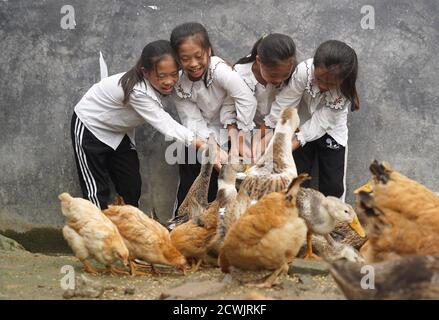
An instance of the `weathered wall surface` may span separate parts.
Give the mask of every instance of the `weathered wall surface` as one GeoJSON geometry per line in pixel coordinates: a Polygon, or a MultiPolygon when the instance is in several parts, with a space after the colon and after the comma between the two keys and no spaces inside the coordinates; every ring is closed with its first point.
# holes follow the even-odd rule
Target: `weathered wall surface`
{"type": "MultiPolygon", "coordinates": [[[[24,0],[1,0],[0,5],[0,138],[0,233],[6,230],[25,231],[40,226],[59,227],[63,221],[56,196],[64,190],[74,195],[80,195],[69,134],[70,118],[75,104],[92,84],[99,80],[99,51],[103,52],[111,74],[126,70],[134,64],[145,44],[155,39],[168,38],[173,27],[185,21],[199,21],[207,27],[218,55],[232,62],[248,53],[254,41],[264,33],[279,32],[291,35],[296,42],[301,60],[311,56],[320,42],[331,38],[346,41],[356,49],[360,63],[359,91],[362,99],[362,110],[351,115],[349,121],[350,134],[347,184],[349,193],[369,177],[367,168],[372,159],[387,160],[402,172],[439,191],[438,105],[439,61],[439,33],[438,4],[436,0],[411,1],[337,0],[317,2],[301,0],[243,1],[146,1],[135,0],[92,1],[24,0]],[[67,4],[75,8],[76,27],[70,31],[60,28],[61,7],[67,4]],[[375,10],[375,30],[365,30],[360,27],[363,5],[372,5],[375,10]]],[[[137,134],[143,181],[142,210],[156,207],[163,220],[169,217],[175,195],[178,169],[164,163],[164,151],[168,143],[161,135],[145,124],[137,134]]],[[[44,232],[40,234],[41,243],[45,241],[44,232]]]]}

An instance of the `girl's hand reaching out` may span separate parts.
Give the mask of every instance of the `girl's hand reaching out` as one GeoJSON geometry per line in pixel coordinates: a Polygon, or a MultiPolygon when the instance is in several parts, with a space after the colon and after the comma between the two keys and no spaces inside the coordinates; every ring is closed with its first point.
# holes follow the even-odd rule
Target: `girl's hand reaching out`
{"type": "Polygon", "coordinates": [[[292,143],[292,147],[293,151],[297,150],[301,145],[299,139],[298,141],[297,137],[294,137],[292,143]]]}
{"type": "Polygon", "coordinates": [[[216,157],[214,167],[218,172],[221,170],[222,164],[223,164],[227,163],[228,159],[228,153],[219,147],[219,145],[216,145],[217,148],[216,153],[216,157]]]}

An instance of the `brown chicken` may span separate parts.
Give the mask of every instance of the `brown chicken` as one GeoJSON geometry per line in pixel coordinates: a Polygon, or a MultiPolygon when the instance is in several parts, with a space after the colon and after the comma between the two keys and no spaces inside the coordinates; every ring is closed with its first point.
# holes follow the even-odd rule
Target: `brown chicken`
{"type": "Polygon", "coordinates": [[[218,207],[217,203],[212,203],[207,210],[208,214],[206,216],[207,219],[203,221],[203,225],[196,224],[192,219],[179,225],[172,230],[170,234],[172,242],[175,246],[186,258],[192,262],[192,271],[194,272],[198,270],[206,254],[206,246],[207,244],[213,236],[216,229],[216,223],[215,214],[219,207],[218,207]]]}
{"type": "Polygon", "coordinates": [[[168,230],[158,222],[144,214],[140,209],[130,205],[126,205],[118,206],[112,205],[103,212],[118,228],[129,251],[130,270],[132,275],[143,275],[146,274],[136,269],[139,267],[134,260],[138,259],[151,264],[153,272],[158,273],[153,264],[171,265],[180,268],[184,273],[187,263],[185,258],[175,247],[171,241],[170,235],[168,230]]]}
{"type": "Polygon", "coordinates": [[[252,270],[264,269],[275,271],[262,283],[257,286],[271,287],[280,275],[288,270],[288,265],[295,257],[306,240],[307,228],[304,220],[300,218],[296,202],[297,193],[302,182],[308,179],[308,175],[302,174],[293,180],[285,191],[271,193],[263,197],[255,204],[249,207],[246,211],[231,227],[225,238],[223,246],[220,250],[219,261],[222,272],[230,273],[230,267],[234,266],[241,269],[252,270]]]}
{"type": "Polygon", "coordinates": [[[59,198],[63,215],[67,218],[66,225],[62,228],[63,235],[66,240],[78,259],[83,263],[85,271],[90,273],[109,272],[113,274],[125,273],[112,265],[118,260],[122,261],[124,265],[128,265],[129,252],[116,226],[93,204],[89,201],[81,198],[73,198],[67,193],[61,193],[59,198]],[[107,270],[98,270],[93,267],[87,259],[93,257],[99,262],[106,266],[107,270]]]}
{"type": "Polygon", "coordinates": [[[394,170],[386,163],[380,164],[375,160],[370,167],[373,177],[368,192],[359,191],[359,197],[358,210],[363,211],[367,219],[367,225],[369,240],[361,250],[367,262],[376,262],[414,255],[439,255],[439,197],[420,183],[410,179],[394,170]]]}

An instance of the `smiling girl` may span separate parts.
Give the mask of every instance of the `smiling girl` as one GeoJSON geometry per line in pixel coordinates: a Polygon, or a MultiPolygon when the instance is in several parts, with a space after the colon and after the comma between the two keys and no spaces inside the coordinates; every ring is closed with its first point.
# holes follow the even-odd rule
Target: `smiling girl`
{"type": "MultiPolygon", "coordinates": [[[[217,145],[217,158],[225,162],[228,156],[226,151],[228,143],[228,132],[222,128],[232,129],[236,126],[238,130],[249,132],[254,128],[253,120],[256,109],[256,101],[254,95],[239,75],[222,59],[214,55],[207,31],[201,24],[191,22],[180,25],[173,29],[171,36],[171,44],[178,56],[182,69],[181,77],[177,83],[174,102],[183,125],[195,132],[202,138],[214,140],[217,145]],[[228,94],[237,113],[225,115],[221,107],[228,94]]],[[[188,163],[188,156],[189,150],[186,150],[186,156],[185,163],[179,165],[180,180],[177,197],[177,209],[183,200],[200,170],[200,163],[188,163]]],[[[218,171],[218,165],[212,175],[209,191],[209,201],[213,201],[216,195],[218,171]]]]}
{"type": "Polygon", "coordinates": [[[177,61],[169,41],[159,40],[150,43],[144,47],[142,54],[135,66],[127,72],[114,75],[104,79],[92,86],[82,98],[75,107],[71,124],[71,134],[82,193],[84,198],[88,199],[103,210],[107,208],[110,192],[109,180],[113,182],[119,195],[123,197],[125,203],[138,206],[141,190],[141,179],[139,171],[139,161],[135,145],[134,134],[135,128],[147,122],[160,132],[181,142],[198,148],[203,147],[205,143],[191,131],[174,120],[163,108],[161,97],[172,93],[173,88],[179,77],[177,61]]]}
{"type": "MultiPolygon", "coordinates": [[[[273,33],[260,38],[254,45],[249,55],[238,60],[234,66],[234,68],[243,79],[253,93],[257,101],[257,109],[254,121],[258,129],[253,137],[253,153],[252,158],[256,158],[264,152],[265,144],[260,145],[262,139],[268,133],[268,129],[275,129],[275,122],[270,117],[271,106],[274,101],[275,97],[287,83],[297,65],[295,44],[292,38],[283,34],[273,33]]],[[[232,117],[236,112],[232,100],[228,97],[223,106],[225,116],[232,117]]],[[[268,141],[269,135],[263,140],[268,141]]]]}
{"type": "Polygon", "coordinates": [[[287,86],[280,92],[272,106],[269,116],[271,120],[278,119],[282,108],[290,106],[296,106],[300,108],[299,114],[305,114],[308,119],[301,116],[300,130],[293,141],[294,157],[299,174],[304,172],[311,173],[314,160],[317,156],[319,168],[319,189],[323,194],[344,198],[348,133],[347,121],[348,109],[354,111],[359,109],[359,101],[356,88],[356,82],[358,70],[357,56],[354,50],[345,43],[335,40],[330,40],[321,44],[316,51],[313,59],[309,59],[299,64],[293,74],[287,86]]]}

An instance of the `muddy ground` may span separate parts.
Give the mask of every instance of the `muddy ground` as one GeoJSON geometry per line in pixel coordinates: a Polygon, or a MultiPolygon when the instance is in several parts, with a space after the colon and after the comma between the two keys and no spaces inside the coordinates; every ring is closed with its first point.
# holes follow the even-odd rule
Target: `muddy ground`
{"type": "Polygon", "coordinates": [[[61,286],[61,282],[65,274],[61,272],[62,267],[66,265],[72,266],[77,277],[76,283],[80,284],[80,278],[83,273],[81,263],[73,256],[52,256],[27,252],[19,249],[13,250],[0,250],[0,299],[89,299],[99,295],[98,299],[238,299],[262,298],[267,299],[344,299],[343,295],[329,274],[323,262],[306,262],[298,260],[298,265],[290,269],[290,274],[282,277],[280,285],[272,288],[255,288],[246,286],[243,282],[262,278],[266,273],[252,272],[244,272],[234,273],[232,277],[225,277],[218,268],[204,267],[193,273],[188,273],[185,277],[181,271],[163,267],[161,276],[152,275],[132,277],[132,276],[95,275],[86,274],[85,290],[80,290],[86,297],[74,296],[74,291],[65,292],[61,286]],[[97,288],[88,290],[87,286],[97,288]]]}

